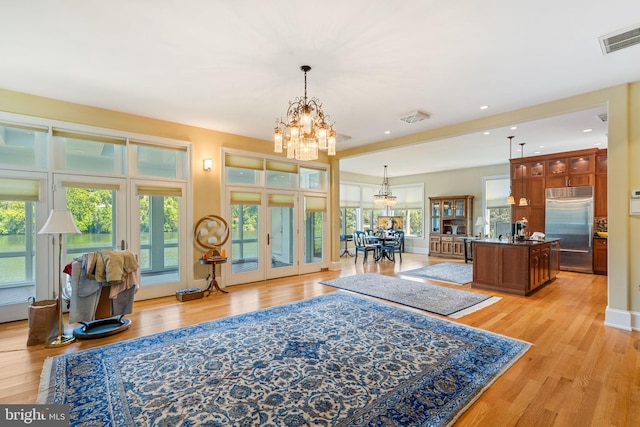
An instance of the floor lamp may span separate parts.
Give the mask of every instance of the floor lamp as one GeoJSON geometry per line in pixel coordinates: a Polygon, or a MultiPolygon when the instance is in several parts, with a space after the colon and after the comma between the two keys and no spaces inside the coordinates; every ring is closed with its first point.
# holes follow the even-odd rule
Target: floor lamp
{"type": "Polygon", "coordinates": [[[58,268],[57,272],[58,292],[57,298],[58,324],[58,336],[48,341],[45,347],[58,347],[67,345],[75,341],[75,336],[64,336],[64,329],[62,307],[63,303],[61,274],[62,268],[62,234],[81,234],[76,225],[71,212],[67,210],[58,210],[54,209],[50,213],[49,217],[44,225],[37,234],[43,234],[58,235],[58,268]]]}

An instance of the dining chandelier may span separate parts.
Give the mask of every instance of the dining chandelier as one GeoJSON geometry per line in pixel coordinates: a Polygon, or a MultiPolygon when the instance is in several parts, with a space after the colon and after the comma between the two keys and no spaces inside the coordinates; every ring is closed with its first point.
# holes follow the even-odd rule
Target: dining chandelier
{"type": "Polygon", "coordinates": [[[384,175],[382,184],[380,189],[378,193],[374,195],[374,202],[376,205],[391,206],[395,206],[397,203],[397,197],[393,195],[390,187],[388,182],[387,169],[387,164],[384,167],[384,175]]]}
{"type": "Polygon", "coordinates": [[[306,161],[318,159],[318,150],[326,150],[328,155],[332,156],[336,154],[335,148],[336,144],[336,133],[332,125],[328,123],[329,115],[325,115],[322,109],[322,103],[316,98],[307,99],[307,74],[311,69],[309,65],[304,65],[299,68],[304,72],[304,96],[295,98],[294,101],[290,101],[286,116],[286,122],[276,118],[276,125],[274,131],[274,153],[281,153],[286,148],[287,158],[306,161]]]}

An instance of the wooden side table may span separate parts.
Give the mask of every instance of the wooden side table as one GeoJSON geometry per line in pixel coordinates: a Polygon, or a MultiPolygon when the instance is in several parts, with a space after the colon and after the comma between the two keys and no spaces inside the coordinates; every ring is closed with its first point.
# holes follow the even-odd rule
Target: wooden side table
{"type": "Polygon", "coordinates": [[[207,292],[207,297],[212,292],[212,288],[214,288],[218,291],[225,293],[229,293],[228,292],[220,288],[218,283],[216,279],[216,265],[223,264],[227,262],[227,257],[210,257],[212,258],[202,259],[199,260],[200,264],[204,264],[211,265],[211,274],[208,275],[206,280],[210,280],[208,286],[203,292],[207,292]]]}

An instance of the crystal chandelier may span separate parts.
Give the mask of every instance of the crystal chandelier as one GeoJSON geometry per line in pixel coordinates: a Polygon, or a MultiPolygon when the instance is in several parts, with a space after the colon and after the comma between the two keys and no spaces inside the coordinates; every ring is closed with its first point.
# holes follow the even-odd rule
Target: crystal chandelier
{"type": "Polygon", "coordinates": [[[322,105],[317,98],[307,99],[307,72],[311,70],[310,66],[304,65],[299,68],[304,72],[304,97],[298,97],[290,101],[286,116],[286,123],[280,119],[276,119],[276,125],[274,131],[274,151],[279,154],[286,148],[287,158],[305,161],[316,160],[318,156],[318,150],[327,150],[327,154],[331,156],[335,155],[336,133],[331,125],[327,121],[330,115],[325,115],[322,109],[322,105]]]}
{"type": "Polygon", "coordinates": [[[384,167],[384,175],[382,184],[378,194],[374,195],[374,202],[376,205],[391,206],[395,206],[397,203],[397,197],[392,194],[390,187],[388,183],[387,168],[387,164],[384,167]]]}

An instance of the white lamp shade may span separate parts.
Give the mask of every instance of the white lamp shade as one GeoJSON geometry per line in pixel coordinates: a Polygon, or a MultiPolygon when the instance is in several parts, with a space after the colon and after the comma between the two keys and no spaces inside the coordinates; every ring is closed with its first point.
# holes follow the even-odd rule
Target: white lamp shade
{"type": "Polygon", "coordinates": [[[67,210],[61,210],[54,209],[50,213],[48,218],[44,225],[37,234],[81,234],[80,230],[77,228],[71,212],[67,210]]]}

